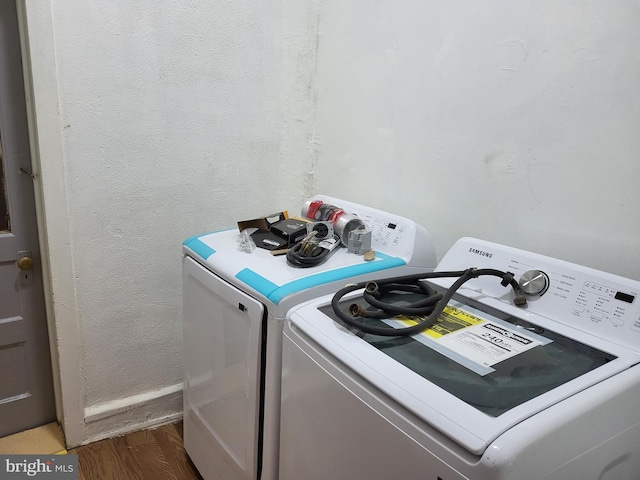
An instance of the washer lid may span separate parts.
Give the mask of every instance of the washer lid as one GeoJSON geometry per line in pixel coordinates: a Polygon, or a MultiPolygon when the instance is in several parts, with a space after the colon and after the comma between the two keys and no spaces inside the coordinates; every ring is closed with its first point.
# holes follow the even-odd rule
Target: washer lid
{"type": "MultiPolygon", "coordinates": [[[[526,321],[512,313],[495,310],[480,304],[471,305],[462,297],[451,303],[434,328],[413,337],[386,337],[352,332],[339,323],[330,305],[330,296],[293,310],[288,327],[293,336],[301,331],[341,362],[429,424],[474,454],[481,455],[490,443],[507,430],[528,417],[639,362],[640,357],[637,353],[579,332],[564,329],[542,317],[538,322],[528,316],[526,321]]],[[[398,320],[386,320],[387,325],[398,320]]]]}

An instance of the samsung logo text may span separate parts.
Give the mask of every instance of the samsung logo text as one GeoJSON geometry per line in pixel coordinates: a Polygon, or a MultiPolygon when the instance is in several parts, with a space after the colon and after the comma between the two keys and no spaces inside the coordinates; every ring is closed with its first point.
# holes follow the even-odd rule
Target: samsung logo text
{"type": "Polygon", "coordinates": [[[492,258],[494,254],[484,251],[473,248],[469,248],[469,252],[477,255],[489,258],[492,258]]]}

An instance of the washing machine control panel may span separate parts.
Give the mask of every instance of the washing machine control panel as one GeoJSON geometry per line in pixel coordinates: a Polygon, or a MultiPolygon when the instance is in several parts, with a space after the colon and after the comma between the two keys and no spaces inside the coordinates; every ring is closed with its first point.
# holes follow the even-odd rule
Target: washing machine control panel
{"type": "Polygon", "coordinates": [[[317,195],[311,199],[338,206],[346,212],[355,214],[363,221],[371,232],[371,247],[376,251],[390,256],[404,259],[408,266],[417,266],[421,268],[435,268],[437,262],[435,249],[429,234],[425,228],[413,220],[371,207],[323,195],[317,195]]]}
{"type": "MultiPolygon", "coordinates": [[[[512,273],[527,297],[526,312],[536,314],[638,350],[640,343],[640,282],[541,255],[475,239],[466,238],[458,241],[443,258],[436,270],[458,270],[472,267],[493,268],[512,273]]],[[[512,306],[514,295],[512,289],[503,287],[495,277],[483,277],[467,282],[464,287],[479,293],[478,299],[489,296],[512,306]]]]}
{"type": "Polygon", "coordinates": [[[369,215],[365,213],[364,215],[359,215],[372,233],[372,247],[386,251],[390,249],[401,248],[403,242],[413,242],[411,230],[412,225],[400,219],[388,218],[381,216],[369,215]]]}

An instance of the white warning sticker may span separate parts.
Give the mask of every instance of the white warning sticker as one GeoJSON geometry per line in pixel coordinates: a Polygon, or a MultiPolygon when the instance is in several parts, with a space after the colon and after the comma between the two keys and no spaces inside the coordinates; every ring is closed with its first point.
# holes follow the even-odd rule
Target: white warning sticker
{"type": "MultiPolygon", "coordinates": [[[[441,353],[481,375],[485,375],[494,371],[493,365],[533,348],[550,342],[551,340],[515,326],[494,316],[457,302],[447,305],[434,325],[411,338],[441,353]]],[[[396,328],[402,328],[424,319],[424,317],[410,319],[403,316],[398,316],[391,319],[385,319],[384,322],[396,328]]]]}
{"type": "Polygon", "coordinates": [[[531,338],[513,329],[489,321],[477,324],[448,334],[438,339],[438,343],[477,363],[486,366],[490,366],[542,344],[540,341],[531,338]]]}

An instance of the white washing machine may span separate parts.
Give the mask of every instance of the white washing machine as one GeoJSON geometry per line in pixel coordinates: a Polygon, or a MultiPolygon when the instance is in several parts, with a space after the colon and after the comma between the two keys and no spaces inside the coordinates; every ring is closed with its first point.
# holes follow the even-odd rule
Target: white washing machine
{"type": "MultiPolygon", "coordinates": [[[[640,282],[524,251],[467,237],[455,243],[436,268],[438,272],[479,267],[512,272],[527,295],[527,306],[514,306],[514,289],[503,287],[499,278],[481,277],[466,282],[432,328],[411,337],[386,337],[343,327],[330,304],[331,295],[299,305],[290,312],[284,329],[280,465],[280,480],[348,479],[386,480],[390,478],[432,480],[560,480],[627,480],[640,478],[640,282]]],[[[408,324],[401,319],[365,319],[370,324],[393,328],[408,324]]],[[[442,289],[451,286],[453,279],[436,279],[431,284],[442,289]]],[[[362,304],[362,297],[353,293],[341,305],[362,304]]],[[[391,303],[404,301],[399,294],[388,294],[391,303]]]]}
{"type": "Polygon", "coordinates": [[[183,290],[185,383],[184,390],[184,442],[187,453],[205,480],[274,480],[278,478],[278,461],[282,330],[286,312],[296,304],[337,290],[349,282],[361,279],[395,276],[409,273],[432,271],[436,264],[435,252],[429,235],[423,227],[408,219],[361,205],[325,196],[317,196],[312,199],[339,206],[347,212],[357,214],[372,232],[371,243],[377,257],[370,262],[342,247],[332,252],[322,264],[308,268],[295,268],[288,265],[285,256],[272,256],[269,251],[257,248],[251,255],[237,249],[237,229],[191,237],[183,243],[183,290]]]}

